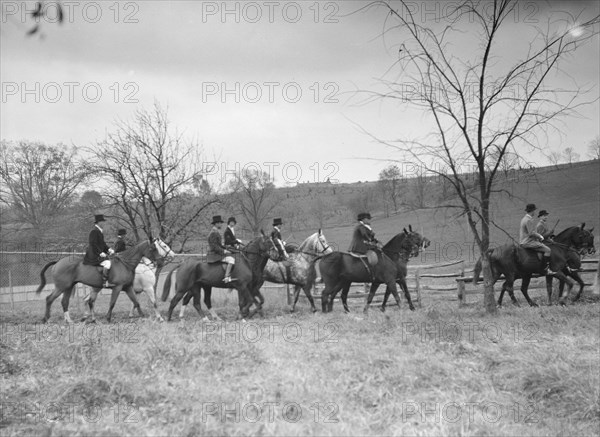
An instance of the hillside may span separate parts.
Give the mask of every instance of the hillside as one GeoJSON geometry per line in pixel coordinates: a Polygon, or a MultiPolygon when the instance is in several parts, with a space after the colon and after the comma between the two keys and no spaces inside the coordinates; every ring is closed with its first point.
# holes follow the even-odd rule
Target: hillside
{"type": "MultiPolygon", "coordinates": [[[[525,203],[535,203],[539,209],[545,209],[550,212],[549,223],[553,226],[559,218],[558,230],[584,222],[588,228],[600,229],[600,162],[596,160],[563,166],[538,168],[534,172],[526,170],[519,171],[500,183],[499,187],[509,193],[499,193],[492,205],[492,218],[495,224],[513,237],[517,236],[519,222],[524,213],[525,203]]],[[[381,211],[372,211],[374,218],[372,223],[377,235],[382,241],[386,241],[411,223],[415,230],[421,232],[432,241],[431,249],[422,256],[422,262],[439,262],[460,258],[470,259],[468,249],[473,245],[473,238],[465,218],[457,215],[458,210],[444,209],[432,207],[399,213],[386,218],[381,211]]],[[[325,225],[322,230],[331,244],[345,251],[350,243],[354,221],[348,221],[342,224],[325,225]]],[[[499,244],[510,241],[508,236],[497,228],[492,229],[493,243],[499,244]]],[[[307,230],[295,232],[300,238],[291,238],[299,241],[313,230],[307,230]]],[[[366,184],[359,184],[353,188],[357,190],[366,184]]]]}

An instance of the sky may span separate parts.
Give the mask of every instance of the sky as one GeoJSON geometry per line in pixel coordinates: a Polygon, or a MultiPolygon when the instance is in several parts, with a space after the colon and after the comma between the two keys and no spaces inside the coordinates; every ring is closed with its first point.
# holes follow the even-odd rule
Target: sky
{"type": "MultiPolygon", "coordinates": [[[[426,115],[397,101],[364,102],[364,95],[355,91],[381,89],[380,78],[399,74],[391,68],[397,59],[402,34],[391,32],[382,37],[387,15],[383,8],[365,8],[366,2],[350,1],[196,2],[190,1],[64,2],[65,22],[58,26],[52,1],[45,6],[48,17],[40,22],[42,37],[25,35],[34,24],[26,12],[32,10],[35,2],[2,1],[1,62],[2,98],[0,116],[1,137],[5,140],[32,140],[88,147],[102,140],[118,120],[130,120],[137,109],[150,109],[155,101],[168,108],[170,122],[189,139],[198,142],[212,178],[224,182],[233,172],[250,167],[268,171],[280,187],[301,182],[377,180],[379,172],[398,155],[372,139],[423,138],[433,129],[426,115]]],[[[567,26],[599,13],[600,1],[543,2],[521,1],[495,49],[498,68],[523,53],[536,28],[543,28],[549,20],[563,20],[567,26]]],[[[597,35],[561,65],[561,72],[550,79],[557,89],[575,84],[591,88],[589,100],[598,96],[600,42],[597,35]]],[[[599,135],[600,105],[596,102],[581,109],[579,117],[566,119],[559,134],[544,138],[545,150],[573,147],[584,157],[590,140],[599,135]]],[[[419,22],[438,30],[451,23],[445,18],[448,2],[409,2],[419,22]]],[[[467,21],[459,23],[465,38],[451,49],[458,58],[474,52],[479,42],[477,30],[467,21]]],[[[539,151],[524,150],[527,159],[539,165],[549,164],[539,151]]]]}

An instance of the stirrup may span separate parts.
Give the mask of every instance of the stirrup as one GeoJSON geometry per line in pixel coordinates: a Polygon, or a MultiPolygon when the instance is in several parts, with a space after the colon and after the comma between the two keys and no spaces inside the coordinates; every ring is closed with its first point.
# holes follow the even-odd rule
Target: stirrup
{"type": "Polygon", "coordinates": [[[223,279],[224,284],[225,283],[229,283],[233,281],[238,280],[236,278],[226,277],[223,279]]]}

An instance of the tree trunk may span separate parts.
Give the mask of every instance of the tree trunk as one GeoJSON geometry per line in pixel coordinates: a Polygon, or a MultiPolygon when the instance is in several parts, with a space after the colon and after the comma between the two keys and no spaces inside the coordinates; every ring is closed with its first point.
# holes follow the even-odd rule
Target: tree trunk
{"type": "Polygon", "coordinates": [[[482,254],[482,267],[484,283],[484,304],[487,314],[495,314],[497,311],[496,303],[494,293],[494,287],[491,266],[489,259],[489,257],[486,252],[485,254],[482,254]]]}

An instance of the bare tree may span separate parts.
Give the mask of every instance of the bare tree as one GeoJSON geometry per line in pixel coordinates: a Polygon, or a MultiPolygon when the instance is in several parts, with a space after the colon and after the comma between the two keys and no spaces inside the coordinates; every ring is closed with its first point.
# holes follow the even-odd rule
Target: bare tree
{"type": "Polygon", "coordinates": [[[588,157],[592,159],[600,159],[600,136],[596,136],[595,138],[588,143],[588,157]]]}
{"type": "Polygon", "coordinates": [[[87,173],[76,160],[77,152],[75,148],[59,144],[55,146],[48,146],[42,143],[25,141],[20,141],[15,144],[2,140],[0,147],[0,179],[2,183],[0,187],[0,201],[10,207],[12,211],[20,222],[30,225],[38,234],[63,211],[73,199],[77,188],[81,186],[86,179],[87,173]]]}
{"type": "Polygon", "coordinates": [[[555,150],[551,150],[546,156],[547,158],[550,162],[552,164],[556,167],[561,163],[563,158],[563,154],[559,151],[555,150]]]}
{"type": "Polygon", "coordinates": [[[386,209],[386,216],[389,216],[389,203],[393,204],[393,211],[398,212],[398,203],[400,196],[400,187],[402,179],[402,175],[400,169],[396,164],[392,164],[382,170],[379,174],[379,179],[378,184],[381,190],[385,211],[386,209]]]}
{"type": "Polygon", "coordinates": [[[413,160],[431,172],[447,178],[454,188],[459,203],[447,203],[442,206],[459,208],[466,218],[482,258],[484,278],[484,302],[487,313],[497,312],[488,254],[490,243],[490,227],[495,225],[490,216],[490,203],[500,190],[495,184],[504,155],[511,150],[538,149],[537,135],[555,127],[553,122],[574,112],[579,106],[590,102],[581,101],[584,92],[581,88],[556,90],[549,78],[559,71],[558,62],[596,36],[599,16],[581,23],[576,32],[551,22],[530,41],[528,50],[523,56],[511,51],[512,60],[500,50],[505,37],[511,37],[520,24],[509,21],[518,6],[516,0],[495,0],[491,2],[465,1],[452,8],[452,23],[436,29],[419,24],[408,4],[402,0],[393,6],[384,1],[373,3],[384,7],[390,24],[383,30],[386,37],[393,31],[401,32],[402,44],[398,53],[398,70],[392,68],[387,75],[398,72],[392,79],[381,79],[386,91],[371,91],[367,100],[389,98],[411,105],[427,114],[433,133],[422,139],[404,139],[390,142],[374,137],[378,141],[401,152],[402,161],[413,160]],[[472,31],[476,32],[472,39],[478,41],[477,47],[464,50],[465,35],[472,31]],[[475,189],[469,189],[464,175],[475,172],[477,180],[475,189]],[[414,84],[409,91],[406,87],[407,83],[414,84]]]}
{"type": "Polygon", "coordinates": [[[575,151],[573,147],[568,147],[563,150],[563,154],[565,158],[565,161],[570,165],[574,164],[573,163],[578,161],[580,155],[576,152],[575,151]]]}
{"type": "Polygon", "coordinates": [[[276,195],[275,191],[275,187],[268,173],[257,169],[244,169],[231,180],[229,185],[232,191],[231,198],[231,208],[243,216],[254,236],[258,235],[261,229],[266,223],[266,219],[281,201],[276,195]]]}
{"type": "Polygon", "coordinates": [[[125,221],[132,229],[135,238],[140,240],[140,229],[146,237],[160,236],[169,244],[184,241],[192,226],[208,207],[218,201],[218,197],[209,191],[204,183],[201,164],[202,149],[196,142],[187,140],[180,134],[170,128],[167,111],[156,102],[151,110],[139,110],[135,114],[132,122],[117,122],[115,131],[109,134],[105,140],[89,151],[93,158],[89,164],[90,170],[99,175],[105,189],[101,192],[122,212],[125,221]]]}

